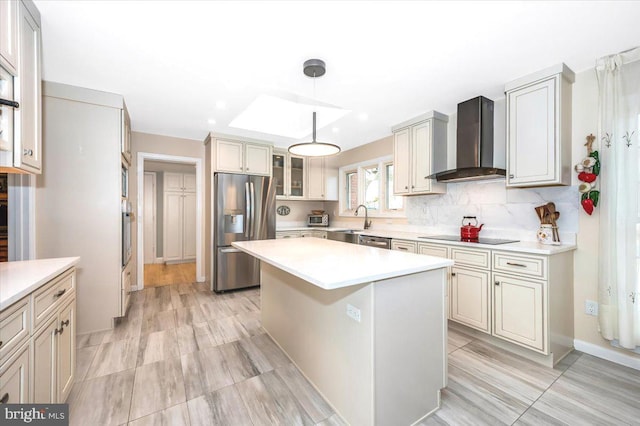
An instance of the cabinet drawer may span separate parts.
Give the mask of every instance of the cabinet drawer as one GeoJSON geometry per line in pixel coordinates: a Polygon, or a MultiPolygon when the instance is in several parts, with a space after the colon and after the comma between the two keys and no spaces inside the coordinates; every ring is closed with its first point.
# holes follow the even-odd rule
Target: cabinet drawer
{"type": "Polygon", "coordinates": [[[287,238],[297,238],[301,237],[301,232],[299,231],[280,231],[276,233],[276,239],[287,238]]]}
{"type": "Polygon", "coordinates": [[[417,242],[398,240],[392,240],[391,245],[391,249],[394,250],[402,251],[412,253],[416,253],[417,251],[417,242]]]}
{"type": "Polygon", "coordinates": [[[547,258],[540,256],[522,255],[510,253],[494,252],[493,255],[493,270],[528,276],[543,279],[547,279],[547,258]]]}
{"type": "Polygon", "coordinates": [[[440,245],[434,245],[423,243],[418,243],[418,253],[420,254],[433,256],[447,258],[448,256],[448,251],[447,247],[444,247],[440,245]]]}
{"type": "Polygon", "coordinates": [[[456,265],[461,265],[477,267],[489,269],[490,265],[490,251],[488,250],[452,248],[451,249],[451,259],[454,260],[456,265]]]}
{"type": "Polygon", "coordinates": [[[28,338],[30,331],[30,299],[28,296],[15,303],[5,310],[0,316],[0,360],[5,359],[23,340],[28,338]]]}
{"type": "Polygon", "coordinates": [[[33,314],[33,330],[36,330],[43,321],[52,313],[57,310],[62,300],[65,300],[75,289],[75,276],[74,269],[67,271],[40,290],[34,293],[33,314]]]}

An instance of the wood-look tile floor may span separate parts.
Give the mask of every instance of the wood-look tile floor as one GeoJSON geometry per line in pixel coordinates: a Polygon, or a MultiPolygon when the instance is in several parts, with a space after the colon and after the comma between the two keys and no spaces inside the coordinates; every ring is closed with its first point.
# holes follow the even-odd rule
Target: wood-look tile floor
{"type": "Polygon", "coordinates": [[[179,283],[190,283],[196,281],[196,262],[192,262],[188,263],[168,264],[144,264],[144,288],[163,286],[179,283]]]}
{"type": "MultiPolygon", "coordinates": [[[[163,287],[153,287],[134,293],[128,317],[113,330],[78,336],[76,382],[69,398],[71,425],[325,425],[344,425],[341,420],[262,329],[259,316],[259,290],[253,289],[220,295],[212,294],[205,284],[182,283],[163,287]]],[[[449,358],[449,383],[442,395],[442,408],[419,425],[640,425],[640,372],[583,354],[574,352],[554,369],[545,368],[471,337],[450,327],[448,344],[449,358]]]]}

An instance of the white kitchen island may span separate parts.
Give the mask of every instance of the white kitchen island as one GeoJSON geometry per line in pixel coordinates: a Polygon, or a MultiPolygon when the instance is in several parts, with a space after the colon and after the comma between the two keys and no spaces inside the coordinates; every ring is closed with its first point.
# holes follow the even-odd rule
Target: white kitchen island
{"type": "Polygon", "coordinates": [[[440,391],[446,384],[446,332],[445,309],[446,267],[454,264],[448,259],[405,253],[314,238],[238,242],[233,245],[261,260],[261,302],[263,327],[340,415],[351,425],[411,425],[438,409],[440,400],[440,391]]]}

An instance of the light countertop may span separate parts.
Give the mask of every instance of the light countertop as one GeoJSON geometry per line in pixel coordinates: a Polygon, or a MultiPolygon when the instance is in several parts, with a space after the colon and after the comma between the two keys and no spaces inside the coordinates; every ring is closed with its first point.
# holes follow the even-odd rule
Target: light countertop
{"type": "MultiPolygon", "coordinates": [[[[461,246],[471,248],[478,248],[512,252],[516,252],[532,254],[551,255],[574,250],[577,248],[576,244],[545,245],[532,241],[519,241],[521,242],[493,245],[476,243],[420,238],[430,235],[435,235],[435,233],[420,233],[412,232],[368,229],[370,230],[358,230],[358,234],[414,241],[419,242],[452,246],[461,246]]],[[[336,227],[324,228],[316,227],[312,228],[304,227],[288,227],[286,228],[278,228],[277,231],[290,231],[313,230],[335,231],[344,230],[345,228],[336,227]]],[[[488,238],[506,238],[492,236],[488,238]]]]}
{"type": "Polygon", "coordinates": [[[445,267],[453,265],[453,261],[442,258],[381,249],[315,238],[288,239],[235,242],[232,245],[274,266],[326,290],[341,288],[445,267]]]}
{"type": "Polygon", "coordinates": [[[0,263],[0,310],[3,310],[12,304],[35,290],[79,262],[80,257],[67,257],[63,258],[42,259],[23,261],[6,262],[0,263]]]}

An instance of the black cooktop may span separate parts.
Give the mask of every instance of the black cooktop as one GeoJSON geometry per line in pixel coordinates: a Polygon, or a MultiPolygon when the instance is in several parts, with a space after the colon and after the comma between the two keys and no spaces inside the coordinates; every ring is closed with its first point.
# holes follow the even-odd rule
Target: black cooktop
{"type": "Polygon", "coordinates": [[[451,235],[435,235],[433,236],[429,236],[417,237],[419,238],[441,240],[464,242],[494,245],[504,244],[518,242],[520,241],[518,240],[500,239],[486,238],[481,237],[477,239],[463,239],[459,236],[451,235]]]}

